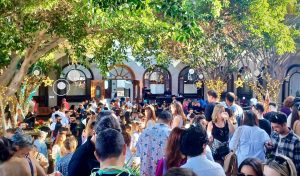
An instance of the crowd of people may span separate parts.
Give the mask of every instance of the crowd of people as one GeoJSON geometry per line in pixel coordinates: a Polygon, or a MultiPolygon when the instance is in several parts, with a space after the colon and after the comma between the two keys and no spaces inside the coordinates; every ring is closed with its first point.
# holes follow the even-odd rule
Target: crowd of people
{"type": "MultiPolygon", "coordinates": [[[[64,98],[60,107],[53,107],[48,127],[41,127],[37,136],[30,136],[20,129],[7,129],[5,136],[0,138],[0,176],[42,176],[47,175],[80,176],[127,176],[131,175],[152,176],[173,176],[177,175],[196,176],[221,176],[225,175],[256,176],[300,176],[300,98],[287,97],[280,109],[273,103],[258,102],[253,98],[250,110],[245,110],[235,102],[236,98],[234,93],[228,92],[223,100],[219,100],[220,98],[214,90],[208,90],[207,95],[207,101],[201,100],[184,99],[182,103],[174,99],[172,103],[151,104],[147,102],[132,103],[129,98],[114,99],[108,105],[94,100],[81,102],[78,106],[70,105],[64,98]],[[233,153],[236,157],[237,168],[234,168],[228,156],[233,153]]],[[[27,121],[32,126],[35,122],[27,121]]]]}

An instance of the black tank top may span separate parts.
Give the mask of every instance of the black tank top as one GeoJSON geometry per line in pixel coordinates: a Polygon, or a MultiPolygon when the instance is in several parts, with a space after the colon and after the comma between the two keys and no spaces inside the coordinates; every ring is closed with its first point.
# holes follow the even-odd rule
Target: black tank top
{"type": "Polygon", "coordinates": [[[225,122],[225,126],[222,128],[217,127],[214,122],[213,124],[212,122],[213,126],[212,133],[214,139],[216,139],[220,141],[221,142],[228,142],[229,140],[229,127],[227,122],[225,122]]]}

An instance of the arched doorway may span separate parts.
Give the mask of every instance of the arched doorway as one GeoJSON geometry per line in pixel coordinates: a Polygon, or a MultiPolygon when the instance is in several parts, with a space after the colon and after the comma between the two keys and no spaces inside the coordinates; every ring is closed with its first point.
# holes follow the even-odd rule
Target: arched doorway
{"type": "Polygon", "coordinates": [[[154,96],[164,95],[164,92],[167,90],[172,90],[172,86],[171,81],[172,80],[170,72],[166,69],[161,67],[157,67],[149,69],[146,70],[143,77],[143,81],[144,89],[149,89],[151,94],[154,96]]]}
{"type": "Polygon", "coordinates": [[[193,69],[191,71],[191,67],[187,66],[188,67],[183,68],[179,74],[178,81],[178,94],[184,96],[182,97],[195,98],[203,98],[204,96],[204,85],[202,81],[202,86],[201,88],[197,88],[195,85],[195,82],[199,80],[200,80],[199,75],[202,75],[193,69]]]}
{"type": "Polygon", "coordinates": [[[286,96],[290,96],[299,97],[300,95],[300,86],[299,82],[300,78],[300,65],[298,64],[297,64],[290,66],[287,70],[286,76],[287,78],[284,83],[283,86],[283,94],[282,98],[284,99],[286,96]]]}
{"type": "MultiPolygon", "coordinates": [[[[238,99],[241,103],[243,106],[247,106],[250,101],[250,100],[253,96],[253,93],[249,85],[250,84],[244,83],[243,82],[243,86],[237,88],[237,95],[238,99]]],[[[249,81],[250,78],[251,80],[251,70],[246,66],[242,67],[241,67],[238,72],[237,79],[239,78],[245,82],[249,81]]]]}
{"type": "Polygon", "coordinates": [[[104,83],[105,93],[105,98],[110,99],[116,98],[116,97],[120,98],[125,97],[130,97],[131,100],[138,99],[139,97],[139,81],[135,80],[135,76],[134,73],[128,66],[124,65],[116,65],[112,67],[111,67],[104,83]]]}
{"type": "Polygon", "coordinates": [[[90,86],[91,88],[91,82],[94,78],[93,74],[92,73],[89,69],[82,65],[78,64],[69,64],[71,65],[66,65],[63,69],[59,77],[59,79],[63,79],[68,80],[69,84],[63,89],[58,89],[56,88],[58,94],[57,99],[58,105],[62,104],[61,103],[62,98],[66,98],[69,102],[80,102],[86,99],[89,100],[91,99],[91,91],[90,86]],[[76,81],[71,78],[75,76],[76,77],[76,81]],[[64,96],[59,96],[62,95],[64,96]]]}

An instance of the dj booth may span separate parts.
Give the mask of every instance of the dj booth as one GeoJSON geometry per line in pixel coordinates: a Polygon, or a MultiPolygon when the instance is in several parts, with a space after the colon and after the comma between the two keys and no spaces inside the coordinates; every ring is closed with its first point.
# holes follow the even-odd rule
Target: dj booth
{"type": "Polygon", "coordinates": [[[177,97],[165,96],[161,96],[150,95],[144,99],[149,101],[149,103],[161,103],[165,102],[169,104],[169,103],[173,103],[172,102],[175,97],[176,100],[181,102],[182,103],[184,99],[184,97],[177,97]]]}

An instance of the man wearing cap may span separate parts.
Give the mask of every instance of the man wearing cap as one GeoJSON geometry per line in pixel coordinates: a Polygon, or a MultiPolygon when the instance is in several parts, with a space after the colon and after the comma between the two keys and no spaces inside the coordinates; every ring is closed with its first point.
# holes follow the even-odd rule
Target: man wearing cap
{"type": "Polygon", "coordinates": [[[266,147],[268,152],[274,155],[282,154],[292,159],[298,171],[300,170],[300,140],[297,136],[292,130],[288,128],[287,123],[287,118],[285,114],[281,113],[277,112],[279,113],[274,113],[270,118],[271,125],[273,130],[274,130],[271,135],[271,141],[265,144],[266,147]]]}

